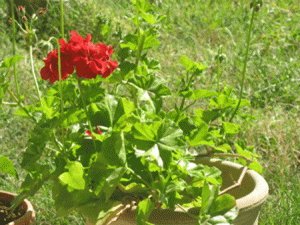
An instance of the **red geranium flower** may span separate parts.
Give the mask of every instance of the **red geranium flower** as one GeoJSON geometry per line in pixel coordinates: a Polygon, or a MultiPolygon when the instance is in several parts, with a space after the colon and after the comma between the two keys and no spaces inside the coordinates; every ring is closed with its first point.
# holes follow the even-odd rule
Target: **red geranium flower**
{"type": "MultiPolygon", "coordinates": [[[[104,44],[100,42],[95,46],[91,41],[91,36],[92,35],[88,34],[86,39],[78,35],[75,31],[71,31],[72,36],[67,44],[63,38],[59,40],[61,52],[62,66],[62,79],[67,78],[67,75],[73,73],[75,65],[78,78],[79,77],[84,77],[88,79],[95,78],[97,74],[102,75],[104,79],[108,76],[117,68],[118,64],[116,61],[110,61],[110,57],[113,52],[112,46],[108,47],[104,44]]],[[[42,78],[46,80],[46,79],[50,78],[50,82],[52,83],[57,80],[59,80],[58,75],[58,62],[57,49],[48,54],[47,58],[43,60],[46,64],[44,68],[41,69],[42,78]]]]}
{"type": "Polygon", "coordinates": [[[86,39],[78,35],[75,31],[71,31],[72,36],[67,44],[69,52],[72,54],[73,64],[76,68],[77,74],[80,77],[84,77],[88,79],[95,78],[97,74],[102,75],[104,79],[108,76],[117,68],[118,64],[116,61],[110,61],[110,57],[113,52],[113,50],[111,46],[108,48],[105,44],[99,43],[95,46],[91,41],[91,36],[92,35],[88,34],[86,39]]]}
{"type": "MultiPolygon", "coordinates": [[[[58,80],[59,80],[58,63],[58,50],[56,49],[48,53],[47,58],[44,58],[43,61],[45,62],[45,66],[41,69],[41,78],[45,80],[50,79],[51,84],[52,83],[58,80]]],[[[62,52],[61,53],[61,72],[62,80],[66,79],[68,76],[68,74],[72,74],[74,71],[74,67],[70,64],[68,63],[67,56],[66,58],[62,52]]]]}
{"type": "MultiPolygon", "coordinates": [[[[92,137],[90,130],[89,129],[86,133],[91,137],[92,137]]],[[[98,127],[97,125],[96,127],[97,129],[99,134],[101,135],[102,133],[98,127]]],[[[94,137],[95,139],[97,138],[95,137],[94,137]]]]}

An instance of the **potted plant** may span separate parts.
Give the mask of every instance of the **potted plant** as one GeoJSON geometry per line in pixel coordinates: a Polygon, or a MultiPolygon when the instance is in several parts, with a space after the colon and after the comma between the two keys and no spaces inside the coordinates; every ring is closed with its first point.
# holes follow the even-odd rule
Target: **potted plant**
{"type": "MultiPolygon", "coordinates": [[[[31,105],[24,106],[18,92],[16,97],[8,88],[8,83],[3,82],[3,92],[8,92],[15,100],[19,107],[15,114],[30,119],[35,125],[28,140],[21,165],[28,173],[21,187],[20,194],[12,203],[12,210],[25,198],[32,195],[48,180],[53,181],[52,193],[58,217],[64,216],[74,209],[80,212],[87,218],[87,224],[122,224],[122,218],[133,215],[133,224],[158,224],[157,217],[165,217],[170,218],[181,215],[190,220],[192,224],[233,224],[238,214],[237,200],[227,192],[241,185],[241,180],[251,180],[251,173],[248,168],[261,173],[262,169],[256,159],[258,155],[241,140],[235,140],[234,136],[241,128],[232,121],[240,107],[249,105],[249,101],[242,98],[243,84],[239,97],[235,99],[231,87],[224,85],[223,90],[218,86],[218,91],[195,89],[195,84],[199,81],[199,77],[206,68],[203,64],[194,62],[185,56],[181,56],[180,63],[187,69],[178,86],[178,90],[171,90],[164,79],[157,74],[160,70],[159,61],[147,57],[147,52],[160,43],[157,38],[159,25],[165,17],[153,14],[153,7],[146,0],[131,1],[137,12],[129,18],[136,26],[135,32],[124,36],[120,33],[120,49],[117,56],[119,61],[112,61],[113,48],[100,42],[96,45],[92,43],[90,34],[85,38],[72,31],[69,41],[55,39],[59,48],[49,52],[44,61],[45,65],[41,70],[41,78],[53,84],[42,97],[36,81],[36,85],[39,101],[31,105]],[[236,157],[240,163],[238,183],[219,190],[227,178],[231,179],[230,175],[220,177],[223,171],[218,169],[219,163],[208,166],[212,163],[197,159],[207,157],[236,157]],[[209,103],[206,109],[189,110],[198,100],[209,97],[209,103]],[[173,110],[165,109],[164,101],[170,96],[179,98],[180,103],[176,102],[173,110]],[[38,161],[42,158],[48,158],[49,164],[42,164],[38,161]]],[[[260,2],[254,1],[254,5],[247,43],[246,65],[254,14],[260,2]]],[[[5,68],[16,62],[18,58],[14,57],[4,61],[0,67],[5,68]]],[[[216,59],[219,67],[222,55],[221,47],[216,59]]],[[[265,196],[262,203],[266,200],[268,188],[265,185],[265,196]]],[[[245,67],[242,75],[244,81],[245,67]]],[[[237,178],[234,172],[233,179],[237,178]]]]}

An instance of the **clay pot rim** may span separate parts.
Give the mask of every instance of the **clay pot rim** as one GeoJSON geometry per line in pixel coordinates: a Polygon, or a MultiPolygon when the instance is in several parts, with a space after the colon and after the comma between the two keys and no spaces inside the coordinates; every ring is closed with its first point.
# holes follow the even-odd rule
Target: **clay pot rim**
{"type": "MultiPolygon", "coordinates": [[[[26,207],[25,209],[26,211],[24,215],[18,219],[7,224],[8,225],[19,225],[23,224],[23,218],[27,218],[32,221],[33,220],[34,220],[36,215],[33,206],[29,200],[26,199],[20,204],[24,203],[26,207]]],[[[11,193],[6,191],[0,190],[0,194],[5,194],[11,196],[17,196],[17,194],[11,193]]]]}
{"type": "MultiPolygon", "coordinates": [[[[248,169],[245,175],[246,176],[251,179],[254,184],[254,187],[252,191],[246,195],[240,198],[237,198],[236,201],[237,207],[240,209],[247,210],[247,208],[251,208],[254,206],[262,204],[262,202],[265,202],[269,195],[269,188],[268,184],[264,178],[258,173],[250,169],[248,169]],[[255,204],[252,203],[255,202],[255,204]]],[[[232,162],[219,159],[206,158],[202,158],[200,159],[196,159],[195,162],[200,163],[203,161],[209,162],[226,167],[230,167],[239,170],[244,167],[242,165],[232,162]]]]}

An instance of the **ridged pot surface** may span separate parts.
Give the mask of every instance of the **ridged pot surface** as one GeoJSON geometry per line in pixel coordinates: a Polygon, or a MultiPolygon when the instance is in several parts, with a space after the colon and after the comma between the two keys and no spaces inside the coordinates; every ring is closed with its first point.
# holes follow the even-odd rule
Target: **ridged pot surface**
{"type": "MultiPolygon", "coordinates": [[[[269,187],[266,181],[261,175],[254,171],[248,169],[242,182],[241,186],[226,192],[229,194],[233,195],[236,199],[237,208],[239,209],[239,214],[232,224],[237,225],[258,225],[259,213],[268,196],[269,187]]],[[[227,161],[216,159],[199,159],[195,158],[195,163],[199,163],[210,166],[214,166],[221,170],[223,182],[221,189],[222,190],[234,184],[232,180],[237,181],[242,171],[243,167],[241,165],[227,161]]],[[[172,211],[167,209],[155,209],[149,218],[149,222],[158,225],[168,225],[175,224],[195,225],[196,220],[190,217],[180,209],[176,207],[176,211],[172,211]]],[[[135,208],[125,210],[115,222],[109,223],[112,225],[136,225],[135,218],[135,208]]],[[[92,225],[87,219],[86,225],[92,225]]]]}
{"type": "MultiPolygon", "coordinates": [[[[21,203],[20,209],[23,216],[16,220],[7,224],[8,225],[30,225],[34,224],[35,218],[35,212],[31,203],[26,199],[21,203]]],[[[15,198],[13,197],[18,196],[15,194],[3,191],[0,191],[0,201],[10,202],[15,198]]]]}

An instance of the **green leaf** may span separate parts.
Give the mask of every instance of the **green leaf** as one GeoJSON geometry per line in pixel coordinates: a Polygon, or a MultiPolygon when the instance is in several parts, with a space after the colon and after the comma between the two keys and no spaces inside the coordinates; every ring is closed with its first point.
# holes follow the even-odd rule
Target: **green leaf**
{"type": "Polygon", "coordinates": [[[217,93],[212,91],[207,90],[203,90],[197,89],[195,90],[181,91],[180,94],[180,96],[191,99],[193,99],[197,100],[197,99],[209,97],[215,96],[219,95],[217,93]]]}
{"type": "Polygon", "coordinates": [[[3,172],[12,176],[18,179],[18,175],[11,160],[4,156],[0,156],[0,172],[3,172]]]}
{"type": "Polygon", "coordinates": [[[153,34],[150,34],[146,36],[143,47],[143,50],[152,49],[154,46],[159,45],[160,45],[160,43],[157,39],[153,34]]]}
{"type": "Polygon", "coordinates": [[[201,71],[206,69],[207,67],[202,64],[201,62],[197,63],[188,58],[184,55],[181,55],[181,59],[179,61],[184,65],[185,69],[189,72],[195,72],[196,70],[201,71]]]}
{"type": "Polygon", "coordinates": [[[134,126],[134,138],[137,139],[146,141],[150,141],[154,142],[155,140],[155,138],[158,127],[159,126],[161,125],[161,122],[155,122],[149,125],[148,125],[144,123],[136,123],[134,126]]]}
{"type": "Polygon", "coordinates": [[[231,150],[231,147],[227,144],[222,144],[224,145],[215,146],[211,146],[215,149],[226,153],[231,150]]]}
{"type": "Polygon", "coordinates": [[[130,101],[125,98],[121,98],[118,102],[118,103],[114,116],[114,124],[118,121],[121,116],[125,114],[126,116],[130,116],[131,112],[133,112],[135,109],[134,103],[130,101]]]}
{"type": "Polygon", "coordinates": [[[208,223],[214,225],[231,225],[232,223],[238,215],[238,211],[237,207],[233,207],[232,209],[228,211],[224,214],[224,213],[220,215],[218,214],[212,216],[214,217],[209,218],[208,223]]]}
{"type": "Polygon", "coordinates": [[[138,47],[137,42],[138,44],[138,37],[139,36],[130,34],[126,36],[125,37],[123,41],[120,45],[121,48],[129,48],[133,51],[136,51],[138,47]]]}
{"type": "Polygon", "coordinates": [[[156,20],[153,15],[146,13],[141,13],[142,18],[147,22],[152,25],[156,23],[156,20]]]}
{"type": "Polygon", "coordinates": [[[191,131],[195,130],[197,127],[193,121],[193,120],[189,118],[186,118],[182,119],[179,123],[180,128],[183,130],[185,136],[186,135],[190,135],[191,131]]]}
{"type": "MultiPolygon", "coordinates": [[[[239,107],[249,106],[250,104],[249,100],[246,99],[242,99],[239,107]]],[[[234,105],[233,106],[235,109],[237,107],[238,101],[239,100],[234,100],[236,101],[234,105]]]]}
{"type": "Polygon", "coordinates": [[[58,121],[63,127],[67,127],[75,124],[80,123],[86,118],[86,114],[85,114],[83,109],[73,108],[69,108],[69,110],[65,113],[64,114],[63,118],[64,118],[63,122],[58,121]]]}
{"type": "Polygon", "coordinates": [[[234,207],[235,205],[236,207],[236,202],[234,197],[228,194],[223,194],[225,195],[218,196],[212,204],[210,210],[209,209],[209,214],[219,214],[223,212],[228,211],[234,207]]]}
{"type": "Polygon", "coordinates": [[[60,181],[64,182],[62,183],[69,185],[67,186],[73,189],[84,189],[85,187],[85,181],[83,178],[84,170],[83,172],[83,167],[81,163],[76,161],[72,161],[68,163],[66,167],[69,171],[70,172],[65,172],[59,176],[60,181]]]}
{"type": "Polygon", "coordinates": [[[223,122],[222,125],[223,128],[225,133],[232,134],[237,134],[239,131],[241,127],[242,126],[231,123],[227,122],[223,122]]]}
{"type": "Polygon", "coordinates": [[[190,59],[185,56],[186,55],[181,55],[181,57],[179,61],[185,68],[187,71],[191,71],[194,66],[195,63],[190,59]]]}
{"type": "Polygon", "coordinates": [[[118,187],[122,192],[127,193],[138,193],[143,192],[148,189],[146,187],[144,184],[138,183],[132,182],[134,183],[127,184],[129,185],[124,186],[120,183],[119,182],[118,187]]]}
{"type": "Polygon", "coordinates": [[[40,110],[44,112],[44,113],[48,119],[51,119],[55,117],[59,117],[60,113],[58,112],[60,112],[59,108],[60,104],[60,99],[57,97],[53,96],[49,96],[47,97],[43,97],[41,100],[41,107],[37,108],[36,106],[36,110],[40,110]]]}
{"type": "MultiPolygon", "coordinates": [[[[23,108],[18,108],[16,112],[15,111],[14,115],[18,115],[22,116],[26,118],[30,118],[30,117],[25,111],[23,108]]],[[[34,108],[32,105],[27,105],[23,107],[29,112],[32,112],[34,108]]]]}
{"type": "Polygon", "coordinates": [[[219,191],[219,187],[215,186],[215,185],[210,188],[209,185],[205,179],[204,185],[202,189],[202,195],[201,193],[202,201],[202,205],[201,207],[199,216],[202,216],[204,212],[205,215],[209,210],[214,200],[218,195],[219,191]]]}
{"type": "Polygon", "coordinates": [[[236,103],[236,100],[234,100],[230,98],[226,95],[223,93],[221,93],[217,98],[213,98],[209,100],[211,101],[208,103],[212,106],[217,107],[223,109],[229,107],[234,107],[236,103]]]}
{"type": "Polygon", "coordinates": [[[172,157],[171,151],[178,151],[178,149],[182,149],[185,145],[184,141],[181,140],[182,134],[182,130],[178,128],[176,124],[171,121],[166,119],[162,122],[158,121],[154,122],[149,125],[142,123],[134,125],[133,134],[134,138],[131,143],[136,146],[137,152],[138,150],[142,153],[136,153],[140,156],[151,154],[157,161],[159,165],[167,169],[171,161],[172,157]]]}
{"type": "Polygon", "coordinates": [[[117,132],[113,132],[110,137],[104,140],[101,147],[101,151],[102,152],[98,153],[97,160],[103,164],[105,165],[116,166],[125,166],[126,164],[126,157],[124,141],[124,137],[123,133],[117,132]]]}
{"type": "Polygon", "coordinates": [[[150,216],[152,212],[155,208],[155,204],[148,198],[140,202],[139,203],[137,208],[137,212],[136,219],[137,224],[144,225],[144,224],[148,224],[150,223],[146,223],[150,216]]]}
{"type": "Polygon", "coordinates": [[[105,177],[105,180],[102,191],[105,193],[105,198],[107,202],[115,190],[117,186],[120,182],[121,179],[126,171],[126,168],[124,167],[118,167],[120,168],[113,169],[109,175],[110,176],[105,177]]]}
{"type": "Polygon", "coordinates": [[[10,58],[6,58],[5,60],[0,63],[0,68],[8,69],[17,62],[23,58],[24,58],[23,56],[19,55],[18,56],[14,56],[10,58]]]}
{"type": "Polygon", "coordinates": [[[253,170],[257,172],[258,173],[263,174],[263,169],[261,165],[262,164],[260,164],[257,162],[252,162],[250,163],[248,168],[253,170]]]}
{"type": "Polygon", "coordinates": [[[187,140],[190,145],[193,146],[201,145],[202,141],[206,141],[206,138],[208,134],[208,126],[203,120],[198,126],[197,130],[190,136],[189,136],[187,140]]]}
{"type": "MultiPolygon", "coordinates": [[[[238,154],[239,154],[246,157],[254,160],[254,161],[250,163],[248,168],[253,170],[261,174],[263,173],[263,170],[261,165],[252,158],[256,156],[259,156],[248,151],[244,150],[236,143],[234,143],[238,154]]],[[[247,165],[247,163],[245,159],[238,157],[238,159],[243,166],[247,165]]]]}
{"type": "MultiPolygon", "coordinates": [[[[197,109],[196,108],[195,113],[199,118],[207,123],[213,122],[215,120],[221,116],[222,114],[221,110],[217,109],[204,110],[202,109],[197,109]]],[[[192,118],[195,120],[193,116],[192,118]]]]}
{"type": "Polygon", "coordinates": [[[88,112],[91,116],[92,127],[93,126],[100,125],[108,128],[113,126],[114,117],[116,110],[117,105],[118,103],[113,95],[106,95],[103,102],[101,103],[93,103],[88,106],[88,112]]]}

